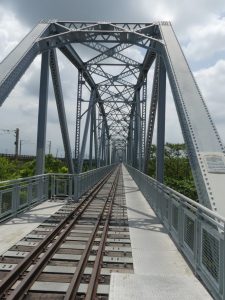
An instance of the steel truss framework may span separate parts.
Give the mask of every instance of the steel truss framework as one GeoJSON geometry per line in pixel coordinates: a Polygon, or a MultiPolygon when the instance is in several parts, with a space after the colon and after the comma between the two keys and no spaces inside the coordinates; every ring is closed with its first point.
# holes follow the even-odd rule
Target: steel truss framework
{"type": "Polygon", "coordinates": [[[144,23],[75,22],[65,22],[53,20],[39,23],[3,61],[0,66],[0,106],[37,55],[41,54],[42,58],[40,86],[37,149],[37,174],[44,173],[44,160],[46,136],[49,65],[51,73],[66,157],[70,173],[82,171],[84,156],[89,151],[89,161],[90,167],[103,165],[120,160],[125,161],[142,171],[147,172],[156,114],[158,114],[157,135],[157,180],[163,182],[165,126],[166,79],[167,74],[173,95],[176,107],[199,197],[199,201],[204,205],[225,215],[225,207],[223,197],[225,193],[225,165],[224,148],[193,76],[171,26],[170,22],[144,23]],[[77,98],[76,103],[75,154],[75,165],[73,162],[69,138],[56,50],[57,48],[78,70],[77,98]],[[153,64],[155,69],[154,74],[150,107],[148,115],[148,124],[146,124],[147,80],[148,72],[153,64]],[[80,44],[93,55],[84,61],[78,51],[80,44]],[[131,58],[137,48],[143,54],[144,60],[131,58]],[[88,87],[90,96],[88,100],[84,99],[83,91],[84,87],[88,87]]]}

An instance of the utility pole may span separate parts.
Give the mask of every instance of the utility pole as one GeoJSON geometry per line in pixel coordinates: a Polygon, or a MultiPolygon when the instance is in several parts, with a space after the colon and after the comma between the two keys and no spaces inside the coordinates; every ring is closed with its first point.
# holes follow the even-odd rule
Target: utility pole
{"type": "Polygon", "coordinates": [[[22,140],[20,140],[19,145],[19,156],[21,156],[22,144],[22,140]]]}
{"type": "Polygon", "coordinates": [[[19,142],[19,128],[16,128],[15,133],[15,139],[16,137],[15,142],[15,157],[18,158],[18,154],[19,142]]]}
{"type": "Polygon", "coordinates": [[[3,132],[3,134],[10,134],[14,133],[15,139],[14,146],[15,144],[15,155],[16,159],[18,156],[19,140],[19,128],[14,129],[16,130],[4,129],[0,129],[0,132],[3,132]]]}
{"type": "Polygon", "coordinates": [[[48,143],[48,151],[49,149],[48,153],[50,156],[51,152],[51,140],[49,140],[48,143]]]}

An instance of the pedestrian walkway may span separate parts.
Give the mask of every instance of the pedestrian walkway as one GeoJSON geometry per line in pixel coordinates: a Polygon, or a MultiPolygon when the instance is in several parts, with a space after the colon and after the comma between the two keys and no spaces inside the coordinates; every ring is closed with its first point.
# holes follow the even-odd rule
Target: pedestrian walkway
{"type": "Polygon", "coordinates": [[[110,289],[110,300],[150,299],[159,300],[163,299],[171,300],[177,299],[188,300],[186,299],[205,300],[212,299],[205,288],[195,276],[183,257],[178,250],[158,218],[155,214],[131,177],[125,167],[123,167],[123,174],[128,215],[134,268],[134,274],[112,274],[110,289]]]}

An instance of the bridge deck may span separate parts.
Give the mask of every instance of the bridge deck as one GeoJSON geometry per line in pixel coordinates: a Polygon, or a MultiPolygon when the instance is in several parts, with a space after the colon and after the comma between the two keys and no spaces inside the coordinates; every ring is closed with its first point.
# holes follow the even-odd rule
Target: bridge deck
{"type": "MultiPolygon", "coordinates": [[[[165,229],[156,216],[130,176],[124,166],[123,169],[123,175],[126,201],[129,223],[133,261],[134,273],[112,273],[111,275],[109,300],[151,299],[200,299],[212,299],[205,288],[197,279],[176,247],[165,229]]],[[[0,225],[0,255],[24,237],[46,219],[49,215],[53,214],[61,208],[62,202],[47,201],[41,204],[15,218],[0,225]]]]}
{"type": "Polygon", "coordinates": [[[110,295],[110,300],[147,299],[200,299],[212,299],[206,290],[194,275],[193,273],[169,236],[167,232],[149,205],[124,166],[123,170],[125,191],[128,214],[133,260],[134,274],[112,274],[111,278],[110,295]]]}
{"type": "Polygon", "coordinates": [[[57,201],[52,201],[48,200],[34,207],[29,211],[27,211],[10,220],[0,224],[0,255],[2,254],[19,241],[48,218],[50,216],[60,209],[64,202],[56,200],[57,201]]]}

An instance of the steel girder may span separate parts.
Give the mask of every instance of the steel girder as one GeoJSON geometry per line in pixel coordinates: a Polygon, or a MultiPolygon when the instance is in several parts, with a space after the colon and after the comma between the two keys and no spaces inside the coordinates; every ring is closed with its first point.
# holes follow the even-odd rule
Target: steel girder
{"type": "Polygon", "coordinates": [[[79,162],[80,164],[80,141],[81,123],[81,110],[82,94],[83,76],[82,71],[79,71],[78,76],[77,95],[76,115],[76,116],[75,143],[75,172],[78,173],[79,173],[80,169],[79,162]]]}
{"type": "Polygon", "coordinates": [[[225,207],[223,199],[225,192],[225,153],[223,145],[196,82],[190,69],[170,23],[168,22],[163,22],[159,24],[160,33],[165,45],[162,49],[162,53],[165,63],[176,107],[179,119],[185,142],[187,146],[188,154],[198,193],[200,203],[208,207],[213,210],[218,211],[221,215],[225,215],[225,207]]]}
{"type": "Polygon", "coordinates": [[[48,93],[49,77],[49,51],[45,51],[42,55],[41,70],[40,82],[39,99],[38,123],[37,137],[36,158],[36,175],[39,175],[45,173],[45,154],[46,138],[47,116],[48,93]]]}
{"type": "Polygon", "coordinates": [[[0,64],[0,107],[6,98],[32,62],[39,52],[39,49],[37,41],[40,38],[49,35],[50,29],[50,24],[44,22],[37,25],[10,53],[0,64]]]}
{"type": "MultiPolygon", "coordinates": [[[[92,90],[91,92],[89,104],[87,114],[86,119],[83,136],[82,142],[81,151],[79,158],[79,162],[78,167],[79,165],[78,173],[82,172],[83,163],[86,146],[87,140],[88,131],[91,117],[93,108],[96,100],[96,90],[92,90]]],[[[90,132],[92,130],[91,125],[93,126],[94,124],[93,122],[90,126],[90,132]]],[[[92,135],[91,132],[90,133],[90,135],[92,135]]]]}
{"type": "Polygon", "coordinates": [[[159,57],[157,57],[155,65],[154,78],[153,77],[152,91],[150,107],[149,112],[146,141],[145,153],[144,162],[144,171],[147,175],[148,171],[148,164],[150,156],[151,148],[152,144],[153,134],[155,122],[156,112],[158,101],[159,73],[159,57]]]}
{"type": "Polygon", "coordinates": [[[54,90],[57,107],[58,114],[60,125],[62,136],[65,152],[65,159],[66,157],[69,172],[72,174],[74,173],[74,167],[72,159],[72,154],[68,131],[67,122],[64,104],[63,95],[61,84],[60,76],[57,57],[55,48],[54,49],[50,51],[50,65],[52,77],[53,86],[54,90]]]}
{"type": "MultiPolygon", "coordinates": [[[[224,214],[225,210],[222,199],[225,189],[222,183],[225,179],[225,167],[224,148],[188,65],[171,26],[170,22],[146,23],[77,22],[50,21],[39,23],[7,57],[0,65],[0,106],[38,53],[43,53],[43,60],[47,61],[47,53],[51,53],[50,60],[56,99],[58,103],[63,104],[63,99],[58,71],[55,77],[56,68],[54,64],[54,49],[58,48],[79,71],[76,128],[75,157],[77,161],[77,171],[82,171],[82,162],[85,155],[85,146],[89,140],[89,150],[90,166],[92,166],[92,157],[94,153],[97,166],[121,159],[125,160],[146,172],[150,154],[157,104],[159,120],[158,124],[157,177],[159,181],[163,181],[163,166],[165,99],[165,70],[168,75],[189,157],[197,188],[200,202],[210,208],[224,214]],[[146,122],[147,74],[157,56],[152,91],[152,98],[146,136],[146,122]],[[89,107],[86,111],[82,92],[82,87],[88,85],[91,91],[89,107]],[[79,43],[89,51],[96,51],[91,57],[83,61],[77,47],[79,43]],[[133,57],[132,47],[140,48],[145,59],[141,60],[133,57]],[[109,69],[112,65],[117,71],[112,73],[109,69]],[[80,132],[84,127],[84,135],[82,140],[80,132]],[[95,99],[93,104],[93,91],[95,91],[95,99]],[[86,140],[89,132],[90,139],[86,140]]],[[[42,70],[41,82],[40,95],[38,146],[39,152],[38,173],[43,172],[44,146],[45,140],[44,136],[46,123],[45,116],[47,108],[48,65],[41,67],[46,73],[44,77],[42,70]],[[39,125],[43,120],[45,125],[39,125]]],[[[72,171],[70,149],[66,125],[66,119],[64,115],[61,119],[65,150],[71,173],[72,171]]],[[[64,111],[63,105],[59,111],[64,111]]]]}
{"type": "Polygon", "coordinates": [[[166,102],[165,104],[166,98],[166,71],[163,59],[161,56],[159,59],[159,65],[158,86],[158,103],[157,132],[157,144],[156,165],[156,178],[159,182],[163,183],[164,175],[164,155],[165,133],[165,110],[166,102]]]}

